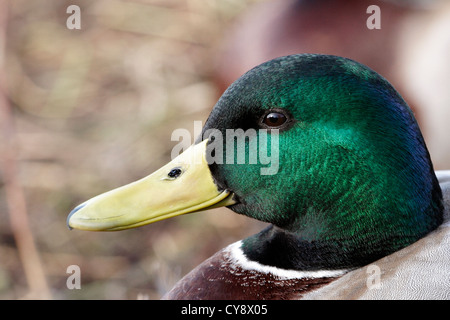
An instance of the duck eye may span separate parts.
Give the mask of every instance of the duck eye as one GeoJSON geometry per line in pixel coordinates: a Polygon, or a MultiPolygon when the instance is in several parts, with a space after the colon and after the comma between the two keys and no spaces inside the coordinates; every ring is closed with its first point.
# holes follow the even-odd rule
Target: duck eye
{"type": "Polygon", "coordinates": [[[278,127],[282,125],[287,121],[287,117],[282,113],[278,112],[269,112],[263,119],[263,123],[269,127],[278,127]]]}

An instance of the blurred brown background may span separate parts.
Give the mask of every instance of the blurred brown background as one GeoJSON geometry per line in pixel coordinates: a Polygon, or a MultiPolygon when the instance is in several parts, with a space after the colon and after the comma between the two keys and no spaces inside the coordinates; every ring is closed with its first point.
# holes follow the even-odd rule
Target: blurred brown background
{"type": "Polygon", "coordinates": [[[64,221],[72,208],[95,195],[145,176],[169,161],[171,149],[178,143],[170,140],[173,129],[184,128],[193,131],[193,120],[204,121],[225,87],[249,68],[273,57],[289,53],[314,52],[344,55],[369,65],[393,83],[416,112],[437,169],[450,169],[449,121],[450,117],[450,8],[447,1],[424,1],[428,6],[395,4],[391,1],[358,1],[316,1],[250,0],[144,0],[124,1],[0,0],[0,290],[0,299],[157,299],[183,275],[219,249],[260,230],[264,224],[222,209],[182,216],[139,228],[120,232],[98,233],[68,230],[64,221]],[[381,30],[368,30],[365,24],[367,6],[376,3],[381,7],[381,30]],[[81,7],[81,30],[66,29],[67,7],[72,3],[81,7]],[[66,268],[77,264],[81,270],[81,290],[68,290],[66,268]]]}

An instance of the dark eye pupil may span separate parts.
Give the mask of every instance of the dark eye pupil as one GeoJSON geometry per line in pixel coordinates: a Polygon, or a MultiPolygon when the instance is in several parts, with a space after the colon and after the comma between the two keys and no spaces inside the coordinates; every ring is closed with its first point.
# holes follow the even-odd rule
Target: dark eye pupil
{"type": "Polygon", "coordinates": [[[173,168],[168,174],[169,177],[171,178],[175,178],[179,176],[182,172],[183,171],[179,168],[173,168]]]}
{"type": "Polygon", "coordinates": [[[281,113],[277,112],[272,112],[268,114],[264,117],[263,123],[270,127],[276,127],[281,125],[285,123],[286,121],[287,120],[285,115],[281,113]]]}

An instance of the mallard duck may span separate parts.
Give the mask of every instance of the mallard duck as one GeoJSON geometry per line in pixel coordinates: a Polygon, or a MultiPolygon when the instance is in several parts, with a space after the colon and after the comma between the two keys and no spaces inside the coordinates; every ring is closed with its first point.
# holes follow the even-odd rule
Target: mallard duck
{"type": "Polygon", "coordinates": [[[273,59],[248,71],[227,89],[212,110],[196,143],[160,169],[145,178],[95,197],[76,207],[67,218],[68,227],[85,230],[104,231],[128,229],[183,214],[224,206],[240,214],[270,223],[268,227],[254,235],[232,244],[215,254],[186,275],[162,298],[169,299],[277,299],[370,297],[383,298],[415,297],[424,298],[449,298],[450,238],[448,212],[444,218],[443,188],[448,211],[450,190],[450,170],[440,173],[441,187],[437,178],[419,127],[412,112],[400,95],[385,79],[369,68],[352,60],[336,56],[312,54],[298,54],[273,59]],[[376,289],[368,285],[367,266],[375,266],[380,280],[376,289]],[[239,150],[249,159],[252,154],[272,156],[272,164],[261,156],[251,161],[238,161],[239,150]],[[227,134],[241,132],[227,141],[227,134]]]}

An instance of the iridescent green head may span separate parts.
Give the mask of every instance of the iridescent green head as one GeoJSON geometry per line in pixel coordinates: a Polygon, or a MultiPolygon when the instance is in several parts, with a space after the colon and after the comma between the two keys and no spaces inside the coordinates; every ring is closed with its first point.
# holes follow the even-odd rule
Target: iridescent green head
{"type": "Polygon", "coordinates": [[[367,252],[368,258],[355,257],[347,259],[365,262],[394,251],[415,241],[437,227],[442,221],[442,196],[424,140],[413,114],[403,99],[389,83],[374,71],[352,60],[333,56],[304,54],[282,57],[255,67],[230,86],[217,103],[207,121],[204,130],[218,129],[225,135],[227,129],[278,129],[279,170],[273,175],[262,175],[260,169],[266,165],[255,165],[228,163],[209,165],[219,187],[233,191],[238,202],[228,208],[240,213],[277,226],[245,241],[249,255],[267,245],[275,230],[294,236],[296,242],[340,247],[339,254],[346,252],[351,255],[367,252]],[[271,113],[275,120],[266,118],[271,113]]]}

